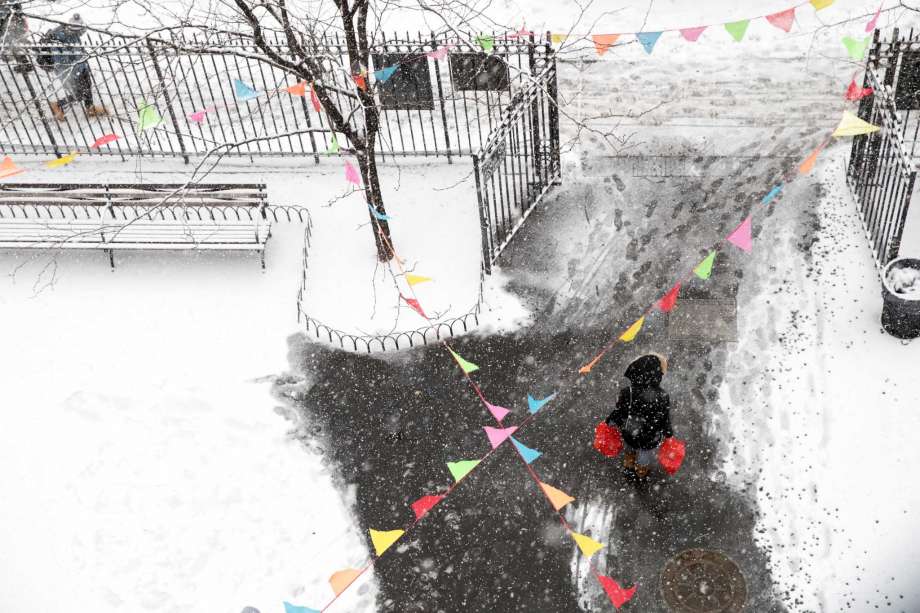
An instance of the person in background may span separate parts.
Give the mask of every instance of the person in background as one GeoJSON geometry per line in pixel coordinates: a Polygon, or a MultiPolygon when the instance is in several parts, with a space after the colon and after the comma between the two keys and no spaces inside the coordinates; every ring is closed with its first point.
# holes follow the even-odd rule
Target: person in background
{"type": "Polygon", "coordinates": [[[5,60],[11,57],[16,63],[12,70],[21,74],[25,74],[33,69],[25,48],[28,42],[28,24],[19,2],[10,2],[6,0],[0,0],[0,55],[5,60]]]}
{"type": "Polygon", "coordinates": [[[92,75],[86,51],[81,44],[81,39],[87,28],[79,14],[74,14],[69,23],[58,26],[42,37],[44,41],[56,45],[51,54],[52,66],[54,71],[61,80],[67,95],[63,98],[50,103],[51,112],[58,121],[64,120],[64,110],[73,103],[80,102],[88,116],[93,117],[108,115],[107,111],[101,106],[94,104],[92,75]]]}
{"type": "Polygon", "coordinates": [[[667,369],[667,360],[658,354],[647,354],[633,361],[626,370],[624,375],[630,382],[629,386],[621,390],[614,409],[605,422],[617,426],[620,430],[626,448],[624,455],[624,467],[633,472],[641,479],[647,476],[652,465],[656,459],[656,451],[664,439],[673,436],[670,414],[670,400],[668,395],[661,387],[661,381],[667,369]]]}

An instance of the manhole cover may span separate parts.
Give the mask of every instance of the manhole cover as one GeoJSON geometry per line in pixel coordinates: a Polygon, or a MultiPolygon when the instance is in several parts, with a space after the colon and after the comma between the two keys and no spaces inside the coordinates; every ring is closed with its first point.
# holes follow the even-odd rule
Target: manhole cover
{"type": "Polygon", "coordinates": [[[661,574],[661,589],[664,600],[674,613],[736,613],[741,612],[747,597],[745,579],[736,563],[720,552],[702,549],[692,549],[680,553],[667,562],[661,574]]]}

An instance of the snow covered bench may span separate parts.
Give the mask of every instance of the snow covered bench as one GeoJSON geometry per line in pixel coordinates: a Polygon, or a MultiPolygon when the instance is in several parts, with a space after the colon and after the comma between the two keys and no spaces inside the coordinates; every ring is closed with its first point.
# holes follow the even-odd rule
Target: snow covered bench
{"type": "Polygon", "coordinates": [[[0,249],[97,249],[108,253],[114,269],[114,250],[242,250],[260,252],[263,270],[265,266],[264,250],[270,234],[271,223],[260,220],[238,221],[192,221],[135,219],[130,221],[107,219],[12,219],[0,219],[0,249]]]}

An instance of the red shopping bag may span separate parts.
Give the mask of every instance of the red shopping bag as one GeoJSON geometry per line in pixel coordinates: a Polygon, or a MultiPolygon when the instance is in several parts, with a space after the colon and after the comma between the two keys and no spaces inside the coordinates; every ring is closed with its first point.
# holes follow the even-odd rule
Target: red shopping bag
{"type": "Polygon", "coordinates": [[[670,475],[674,475],[680,468],[685,456],[685,443],[677,439],[672,437],[664,440],[660,446],[658,452],[658,458],[660,463],[666,472],[670,475]]]}
{"type": "Polygon", "coordinates": [[[622,437],[618,428],[611,426],[604,422],[600,422],[595,428],[594,448],[607,457],[616,457],[622,449],[623,445],[622,437]]]}

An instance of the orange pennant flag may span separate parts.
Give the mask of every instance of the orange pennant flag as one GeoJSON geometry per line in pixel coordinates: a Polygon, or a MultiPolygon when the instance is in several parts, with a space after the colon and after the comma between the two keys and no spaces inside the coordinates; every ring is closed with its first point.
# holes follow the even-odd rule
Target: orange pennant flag
{"type": "Polygon", "coordinates": [[[540,486],[553,506],[556,511],[560,510],[568,504],[574,501],[575,499],[564,492],[545,483],[540,482],[540,486]]]}
{"type": "Polygon", "coordinates": [[[579,369],[579,374],[586,374],[590,373],[593,368],[603,357],[605,352],[603,352],[598,355],[590,362],[579,369]]]}
{"type": "Polygon", "coordinates": [[[330,577],[329,582],[336,596],[340,594],[352,584],[360,575],[361,571],[351,568],[338,571],[330,577]]]}
{"type": "Polygon", "coordinates": [[[358,88],[365,92],[367,88],[366,79],[364,74],[353,74],[353,79],[358,88]]]}
{"type": "Polygon", "coordinates": [[[597,34],[592,36],[593,41],[595,45],[597,53],[600,57],[608,51],[610,47],[614,45],[620,35],[618,34],[597,34]]]}
{"type": "Polygon", "coordinates": [[[818,156],[823,148],[823,144],[817,147],[809,156],[809,157],[804,160],[799,167],[799,172],[804,175],[809,174],[813,169],[816,163],[818,156]]]}
{"type": "Polygon", "coordinates": [[[629,342],[635,339],[642,326],[644,322],[644,316],[642,316],[623,333],[619,338],[622,342],[629,342]]]}
{"type": "Polygon", "coordinates": [[[5,156],[0,164],[0,178],[5,178],[24,172],[23,168],[17,166],[9,156],[5,156]]]}
{"type": "Polygon", "coordinates": [[[286,90],[289,94],[302,97],[306,96],[306,81],[301,81],[296,84],[292,86],[289,86],[286,90]]]}

